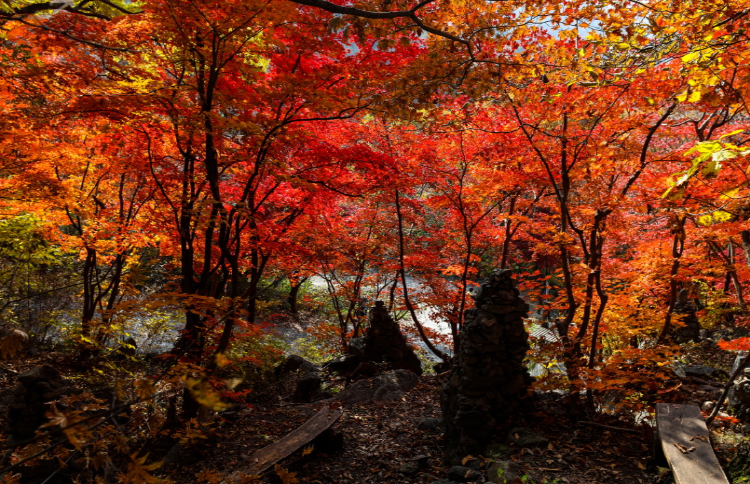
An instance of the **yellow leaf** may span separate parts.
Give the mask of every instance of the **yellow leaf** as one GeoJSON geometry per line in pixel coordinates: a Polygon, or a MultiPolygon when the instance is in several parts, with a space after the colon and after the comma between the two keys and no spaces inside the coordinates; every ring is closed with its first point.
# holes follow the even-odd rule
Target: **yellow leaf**
{"type": "Polygon", "coordinates": [[[220,368],[225,367],[231,363],[230,359],[226,357],[224,353],[217,353],[215,356],[216,365],[220,368]]]}
{"type": "Polygon", "coordinates": [[[148,454],[138,458],[136,454],[132,454],[130,463],[126,475],[121,478],[123,483],[136,484],[158,484],[163,481],[159,478],[150,474],[150,472],[155,470],[162,466],[162,462],[157,462],[149,464],[146,464],[148,454]]]}
{"type": "Polygon", "coordinates": [[[200,377],[196,378],[185,377],[184,382],[186,387],[194,399],[203,406],[216,411],[221,411],[227,408],[226,404],[222,402],[219,393],[215,391],[205,379],[200,377]]]}
{"type": "Polygon", "coordinates": [[[691,52],[682,57],[682,61],[685,63],[688,63],[697,59],[701,56],[700,52],[691,52]]]}
{"type": "Polygon", "coordinates": [[[135,384],[135,388],[136,394],[141,401],[149,400],[154,393],[154,388],[152,382],[145,380],[138,380],[135,384]]]}
{"type": "Polygon", "coordinates": [[[288,471],[277,464],[274,467],[274,468],[279,478],[283,484],[295,484],[299,482],[296,478],[296,474],[288,471]]]}

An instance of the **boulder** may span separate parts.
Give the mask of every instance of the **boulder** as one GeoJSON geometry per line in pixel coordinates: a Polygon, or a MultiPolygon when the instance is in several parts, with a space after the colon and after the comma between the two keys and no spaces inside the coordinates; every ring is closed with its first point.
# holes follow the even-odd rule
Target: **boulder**
{"type": "Polygon", "coordinates": [[[336,399],[348,404],[355,404],[371,402],[383,402],[394,401],[402,397],[406,391],[407,392],[414,388],[419,382],[419,377],[413,373],[407,370],[400,369],[384,373],[371,378],[354,382],[348,386],[337,395],[336,399]]]}
{"type": "Polygon", "coordinates": [[[500,484],[507,484],[516,482],[516,480],[521,478],[523,474],[522,473],[521,465],[515,462],[506,460],[502,460],[500,461],[496,461],[488,468],[487,477],[489,482],[500,484]]]}
{"type": "Polygon", "coordinates": [[[476,481],[481,475],[481,473],[475,470],[465,466],[452,466],[448,472],[448,478],[453,481],[458,482],[467,482],[476,481]]]}
{"type": "Polygon", "coordinates": [[[322,371],[320,367],[302,357],[295,355],[290,355],[281,363],[275,367],[274,372],[277,378],[289,373],[295,372],[306,373],[317,372],[322,371]]]}
{"type": "Polygon", "coordinates": [[[429,417],[420,420],[417,426],[418,430],[432,431],[439,432],[442,428],[442,420],[437,418],[429,417]]]}
{"type": "Polygon", "coordinates": [[[109,357],[110,360],[118,361],[120,360],[131,359],[135,357],[137,353],[137,341],[132,337],[128,337],[123,341],[117,349],[115,349],[109,357]]]}
{"type": "Polygon", "coordinates": [[[507,438],[508,444],[514,444],[520,447],[542,447],[548,445],[548,440],[530,429],[523,427],[518,427],[512,429],[509,433],[507,438]]]}
{"type": "Polygon", "coordinates": [[[728,377],[729,375],[724,371],[713,367],[702,365],[692,365],[690,366],[686,366],[684,370],[686,376],[689,376],[701,378],[715,378],[721,376],[728,377]]]}
{"type": "Polygon", "coordinates": [[[325,370],[339,374],[339,375],[348,377],[362,362],[361,358],[353,355],[342,355],[326,362],[323,366],[325,370]]]}
{"type": "Polygon", "coordinates": [[[57,400],[61,396],[71,394],[75,391],[70,382],[63,378],[59,371],[52,367],[45,365],[20,373],[17,377],[18,383],[14,389],[8,406],[7,417],[7,433],[12,441],[20,441],[34,437],[36,430],[47,421],[46,413],[50,411],[50,402],[57,400]]]}
{"type": "Polygon", "coordinates": [[[414,476],[420,472],[421,468],[418,462],[407,462],[402,464],[396,468],[396,472],[404,475],[410,477],[414,476]]]}
{"type": "Polygon", "coordinates": [[[295,390],[292,397],[294,401],[309,403],[315,401],[314,399],[322,390],[322,379],[320,373],[311,373],[300,376],[296,383],[295,390]]]}
{"type": "Polygon", "coordinates": [[[323,390],[322,385],[323,380],[321,375],[322,371],[321,367],[297,355],[290,355],[280,364],[274,369],[274,373],[278,379],[285,375],[296,373],[297,379],[292,397],[293,400],[298,402],[309,403],[332,397],[332,394],[323,390]]]}

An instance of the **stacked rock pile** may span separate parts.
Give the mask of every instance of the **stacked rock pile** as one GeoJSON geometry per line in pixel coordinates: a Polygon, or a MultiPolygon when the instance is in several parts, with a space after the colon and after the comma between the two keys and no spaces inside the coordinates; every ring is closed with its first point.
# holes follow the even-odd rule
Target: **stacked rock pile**
{"type": "Polygon", "coordinates": [[[492,275],[473,295],[477,308],[467,311],[464,325],[460,334],[459,349],[448,381],[442,389],[441,400],[447,457],[451,464],[459,464],[464,457],[482,455],[496,430],[512,421],[513,417],[519,410],[522,397],[526,395],[530,379],[523,362],[528,347],[528,334],[524,328],[523,319],[528,314],[529,306],[519,296],[519,292],[509,270],[495,270],[492,275]]]}
{"type": "Polygon", "coordinates": [[[417,375],[422,375],[421,363],[414,351],[408,344],[397,323],[391,317],[383,301],[376,301],[375,306],[370,312],[370,326],[366,333],[359,357],[362,362],[385,362],[389,368],[394,370],[401,369],[408,370],[417,375]]]}

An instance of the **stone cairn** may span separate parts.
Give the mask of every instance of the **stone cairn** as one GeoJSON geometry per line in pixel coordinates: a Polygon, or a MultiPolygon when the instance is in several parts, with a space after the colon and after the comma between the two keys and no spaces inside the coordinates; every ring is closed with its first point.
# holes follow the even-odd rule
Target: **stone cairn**
{"type": "Polygon", "coordinates": [[[528,335],[523,324],[523,318],[527,316],[529,307],[520,297],[510,270],[495,269],[491,276],[472,296],[476,302],[476,309],[468,310],[460,336],[458,351],[448,381],[442,388],[441,400],[447,459],[453,465],[460,464],[462,459],[469,455],[477,456],[483,454],[497,429],[510,421],[519,410],[521,398],[525,395],[531,380],[523,363],[528,347],[528,335]]]}
{"type": "Polygon", "coordinates": [[[375,306],[370,312],[369,326],[364,337],[352,338],[349,343],[346,355],[327,362],[324,366],[327,370],[336,372],[351,379],[358,379],[371,377],[385,370],[408,370],[417,375],[422,375],[423,371],[419,359],[401,332],[398,324],[391,318],[385,305],[382,301],[376,301],[375,306]]]}
{"type": "Polygon", "coordinates": [[[384,362],[392,369],[401,369],[408,370],[418,375],[422,374],[421,364],[413,349],[409,346],[398,325],[391,317],[383,301],[376,301],[375,306],[370,312],[370,325],[365,336],[359,357],[362,362],[384,362]]]}
{"type": "Polygon", "coordinates": [[[685,289],[681,289],[677,295],[673,311],[677,315],[681,315],[684,326],[678,327],[673,330],[673,335],[675,342],[680,344],[688,342],[698,342],[700,339],[700,330],[702,329],[696,314],[698,309],[695,303],[689,299],[689,292],[685,289]]]}

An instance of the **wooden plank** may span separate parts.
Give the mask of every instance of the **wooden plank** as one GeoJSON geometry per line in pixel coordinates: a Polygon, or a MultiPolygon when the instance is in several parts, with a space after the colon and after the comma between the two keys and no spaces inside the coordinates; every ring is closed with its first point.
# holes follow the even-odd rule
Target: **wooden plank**
{"type": "Polygon", "coordinates": [[[259,475],[281,460],[287,457],[303,446],[309,443],[316,437],[332,426],[342,413],[339,409],[331,411],[326,405],[315,415],[302,425],[276,442],[254,453],[250,458],[251,466],[229,475],[232,481],[240,479],[242,474],[249,475],[259,475]]]}
{"type": "Polygon", "coordinates": [[[699,408],[694,405],[681,405],[658,403],[656,414],[657,429],[660,442],[665,456],[673,473],[676,484],[729,484],[721,467],[710,443],[708,430],[699,408]],[[686,454],[682,450],[689,450],[686,454]]]}

